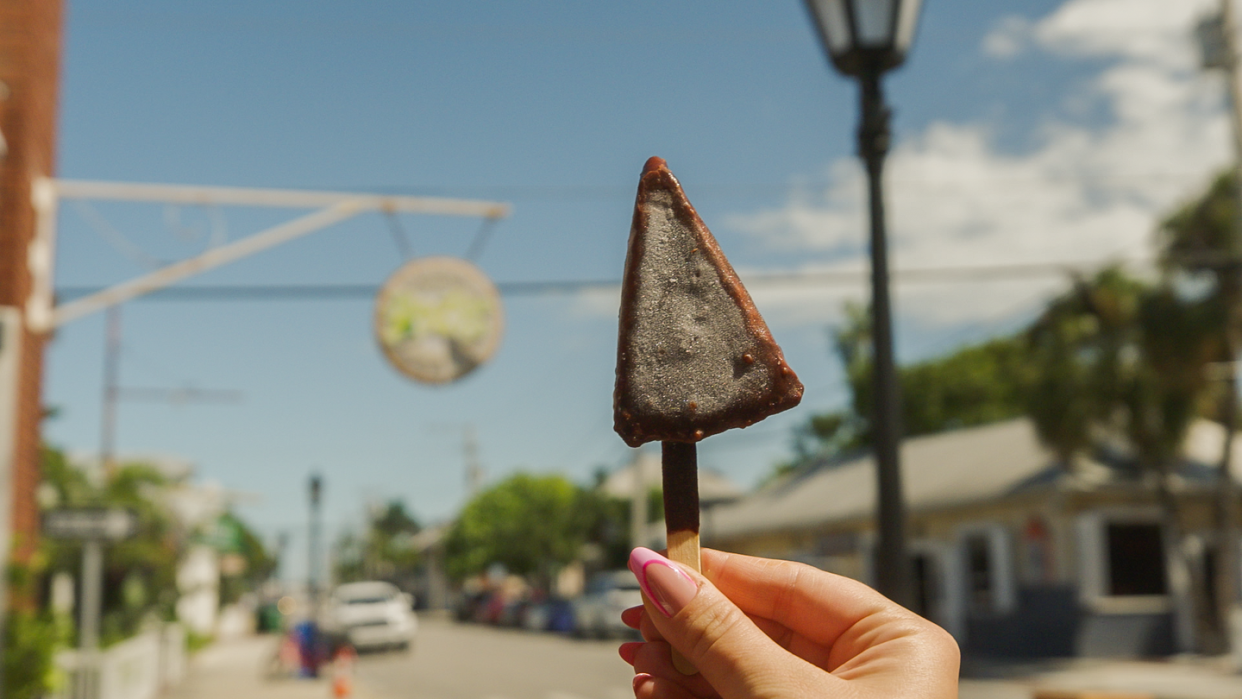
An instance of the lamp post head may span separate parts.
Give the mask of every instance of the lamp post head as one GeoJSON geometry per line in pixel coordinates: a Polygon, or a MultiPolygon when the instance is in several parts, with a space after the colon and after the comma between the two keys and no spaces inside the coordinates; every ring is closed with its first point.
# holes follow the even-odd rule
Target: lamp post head
{"type": "Polygon", "coordinates": [[[822,43],[836,69],[845,75],[858,76],[870,72],[878,73],[897,67],[903,62],[912,42],[922,0],[806,0],[806,4],[816,26],[822,43]]]}
{"type": "Polygon", "coordinates": [[[309,488],[310,502],[312,506],[318,506],[320,502],[322,490],[322,478],[317,474],[311,476],[309,483],[309,488]]]}

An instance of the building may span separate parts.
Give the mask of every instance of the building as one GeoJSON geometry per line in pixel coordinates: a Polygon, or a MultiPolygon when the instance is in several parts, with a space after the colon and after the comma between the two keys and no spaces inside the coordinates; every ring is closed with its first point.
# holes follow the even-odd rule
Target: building
{"type": "MultiPolygon", "coordinates": [[[[1213,480],[1224,434],[1219,426],[1202,420],[1191,431],[1172,486],[1180,511],[1176,524],[1164,521],[1153,480],[1123,455],[1104,453],[1065,468],[1039,442],[1030,421],[1021,419],[905,440],[901,448],[916,610],[948,629],[970,654],[1015,656],[1151,656],[1196,648],[1206,630],[1196,623],[1191,584],[1210,586],[1215,564],[1205,544],[1213,541],[1213,480]]],[[[871,583],[873,573],[875,485],[873,460],[868,454],[817,463],[780,479],[739,501],[715,508],[712,527],[704,532],[705,545],[752,555],[796,560],[871,583]]],[[[1235,478],[1242,472],[1241,449],[1233,459],[1235,478]]]]}
{"type": "MultiPolygon", "coordinates": [[[[662,490],[662,461],[658,450],[635,449],[630,463],[610,473],[597,488],[611,497],[631,500],[631,542],[656,549],[664,549],[666,533],[662,522],[651,522],[648,505],[649,493],[662,490]]],[[[701,531],[705,536],[714,526],[714,514],[720,506],[737,501],[744,493],[743,489],[723,475],[710,468],[700,465],[698,472],[698,487],[701,512],[701,531]]]]}

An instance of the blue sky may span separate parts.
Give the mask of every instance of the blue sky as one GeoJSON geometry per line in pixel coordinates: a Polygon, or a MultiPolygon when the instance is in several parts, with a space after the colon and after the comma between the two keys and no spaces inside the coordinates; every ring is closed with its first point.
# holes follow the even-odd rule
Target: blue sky
{"type": "MultiPolygon", "coordinates": [[[[853,146],[857,89],[828,68],[800,2],[355,2],[133,2],[69,0],[63,68],[59,176],[80,179],[429,194],[510,201],[514,215],[499,224],[478,265],[498,282],[619,278],[638,173],[648,155],[665,157],[739,273],[865,269],[861,187],[853,146]]],[[[489,480],[519,469],[563,473],[584,483],[597,468],[616,468],[631,456],[610,428],[617,296],[599,293],[506,298],[507,335],[493,362],[451,387],[411,384],[388,367],[370,337],[371,304],[365,301],[195,302],[138,301],[125,306],[122,385],[240,389],[245,400],[235,405],[121,404],[118,437],[122,453],[167,453],[194,461],[200,478],[261,496],[241,512],[268,534],[302,531],[307,473],[324,473],[328,518],[336,527],[358,522],[365,503],[402,497],[425,522],[448,518],[463,501],[462,426],[474,425],[489,480]]],[[[927,1],[909,64],[886,80],[896,134],[887,183],[897,268],[1144,258],[1157,216],[1194,193],[1229,157],[1229,141],[1218,79],[1198,72],[1189,28],[1211,1],[1113,0],[927,1]]],[[[105,285],[140,275],[150,260],[176,260],[275,223],[287,212],[67,203],[60,210],[57,286],[105,285]]],[[[748,429],[711,438],[701,446],[701,463],[750,486],[788,453],[791,428],[815,411],[838,407],[848,398],[826,335],[845,300],[864,298],[864,284],[750,289],[807,390],[803,406],[748,429]]],[[[912,360],[1017,327],[1062,281],[1051,278],[901,284],[896,291],[899,355],[912,360]]],[[[403,262],[383,217],[362,217],[189,281],[193,284],[336,283],[378,284],[403,262]]],[[[104,323],[96,315],[61,328],[48,352],[46,400],[63,411],[47,428],[48,440],[86,453],[98,448],[104,323]]],[[[475,220],[406,216],[401,221],[417,254],[464,255],[479,225],[475,220]]]]}

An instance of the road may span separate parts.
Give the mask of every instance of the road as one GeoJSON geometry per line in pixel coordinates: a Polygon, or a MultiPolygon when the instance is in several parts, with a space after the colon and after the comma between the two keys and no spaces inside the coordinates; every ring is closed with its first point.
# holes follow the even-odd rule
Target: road
{"type": "Polygon", "coordinates": [[[621,660],[616,651],[620,641],[577,640],[558,636],[422,618],[415,648],[411,653],[364,654],[359,660],[356,676],[376,696],[394,699],[632,699],[632,668],[621,660]]]}
{"type": "MultiPolygon", "coordinates": [[[[591,641],[423,618],[416,646],[411,653],[365,654],[358,660],[357,675],[362,689],[358,699],[632,699],[632,669],[617,656],[618,641],[591,641]]],[[[1035,687],[1121,691],[1123,696],[1150,696],[1165,699],[1234,699],[1242,696],[1242,676],[1218,671],[1203,663],[1082,660],[1060,664],[1030,665],[1031,675],[991,679],[963,679],[959,699],[1031,699],[1035,687]]],[[[263,699],[287,699],[264,693],[263,699]]],[[[235,694],[214,694],[218,696],[242,697],[235,694]]]]}
{"type": "MultiPolygon", "coordinates": [[[[381,699],[633,699],[631,680],[634,671],[617,656],[618,641],[577,640],[565,637],[432,619],[422,619],[415,649],[409,653],[364,654],[357,665],[357,677],[369,695],[381,699]]],[[[964,681],[961,699],[1028,699],[1032,695],[1026,686],[1002,682],[964,681]]]]}

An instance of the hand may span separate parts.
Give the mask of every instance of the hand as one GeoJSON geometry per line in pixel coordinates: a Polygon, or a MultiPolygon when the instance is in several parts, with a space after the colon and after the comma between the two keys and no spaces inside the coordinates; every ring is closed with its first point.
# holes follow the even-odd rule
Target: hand
{"type": "Polygon", "coordinates": [[[624,643],[619,652],[635,669],[634,688],[636,699],[800,699],[846,697],[853,699],[956,699],[960,654],[955,640],[943,629],[894,603],[861,583],[801,564],[702,550],[703,576],[678,565],[650,550],[636,548],[629,562],[644,590],[645,606],[629,609],[621,616],[627,625],[640,630],[646,642],[624,643]],[[686,676],[672,666],[670,646],[675,647],[700,673],[686,676]]]}

